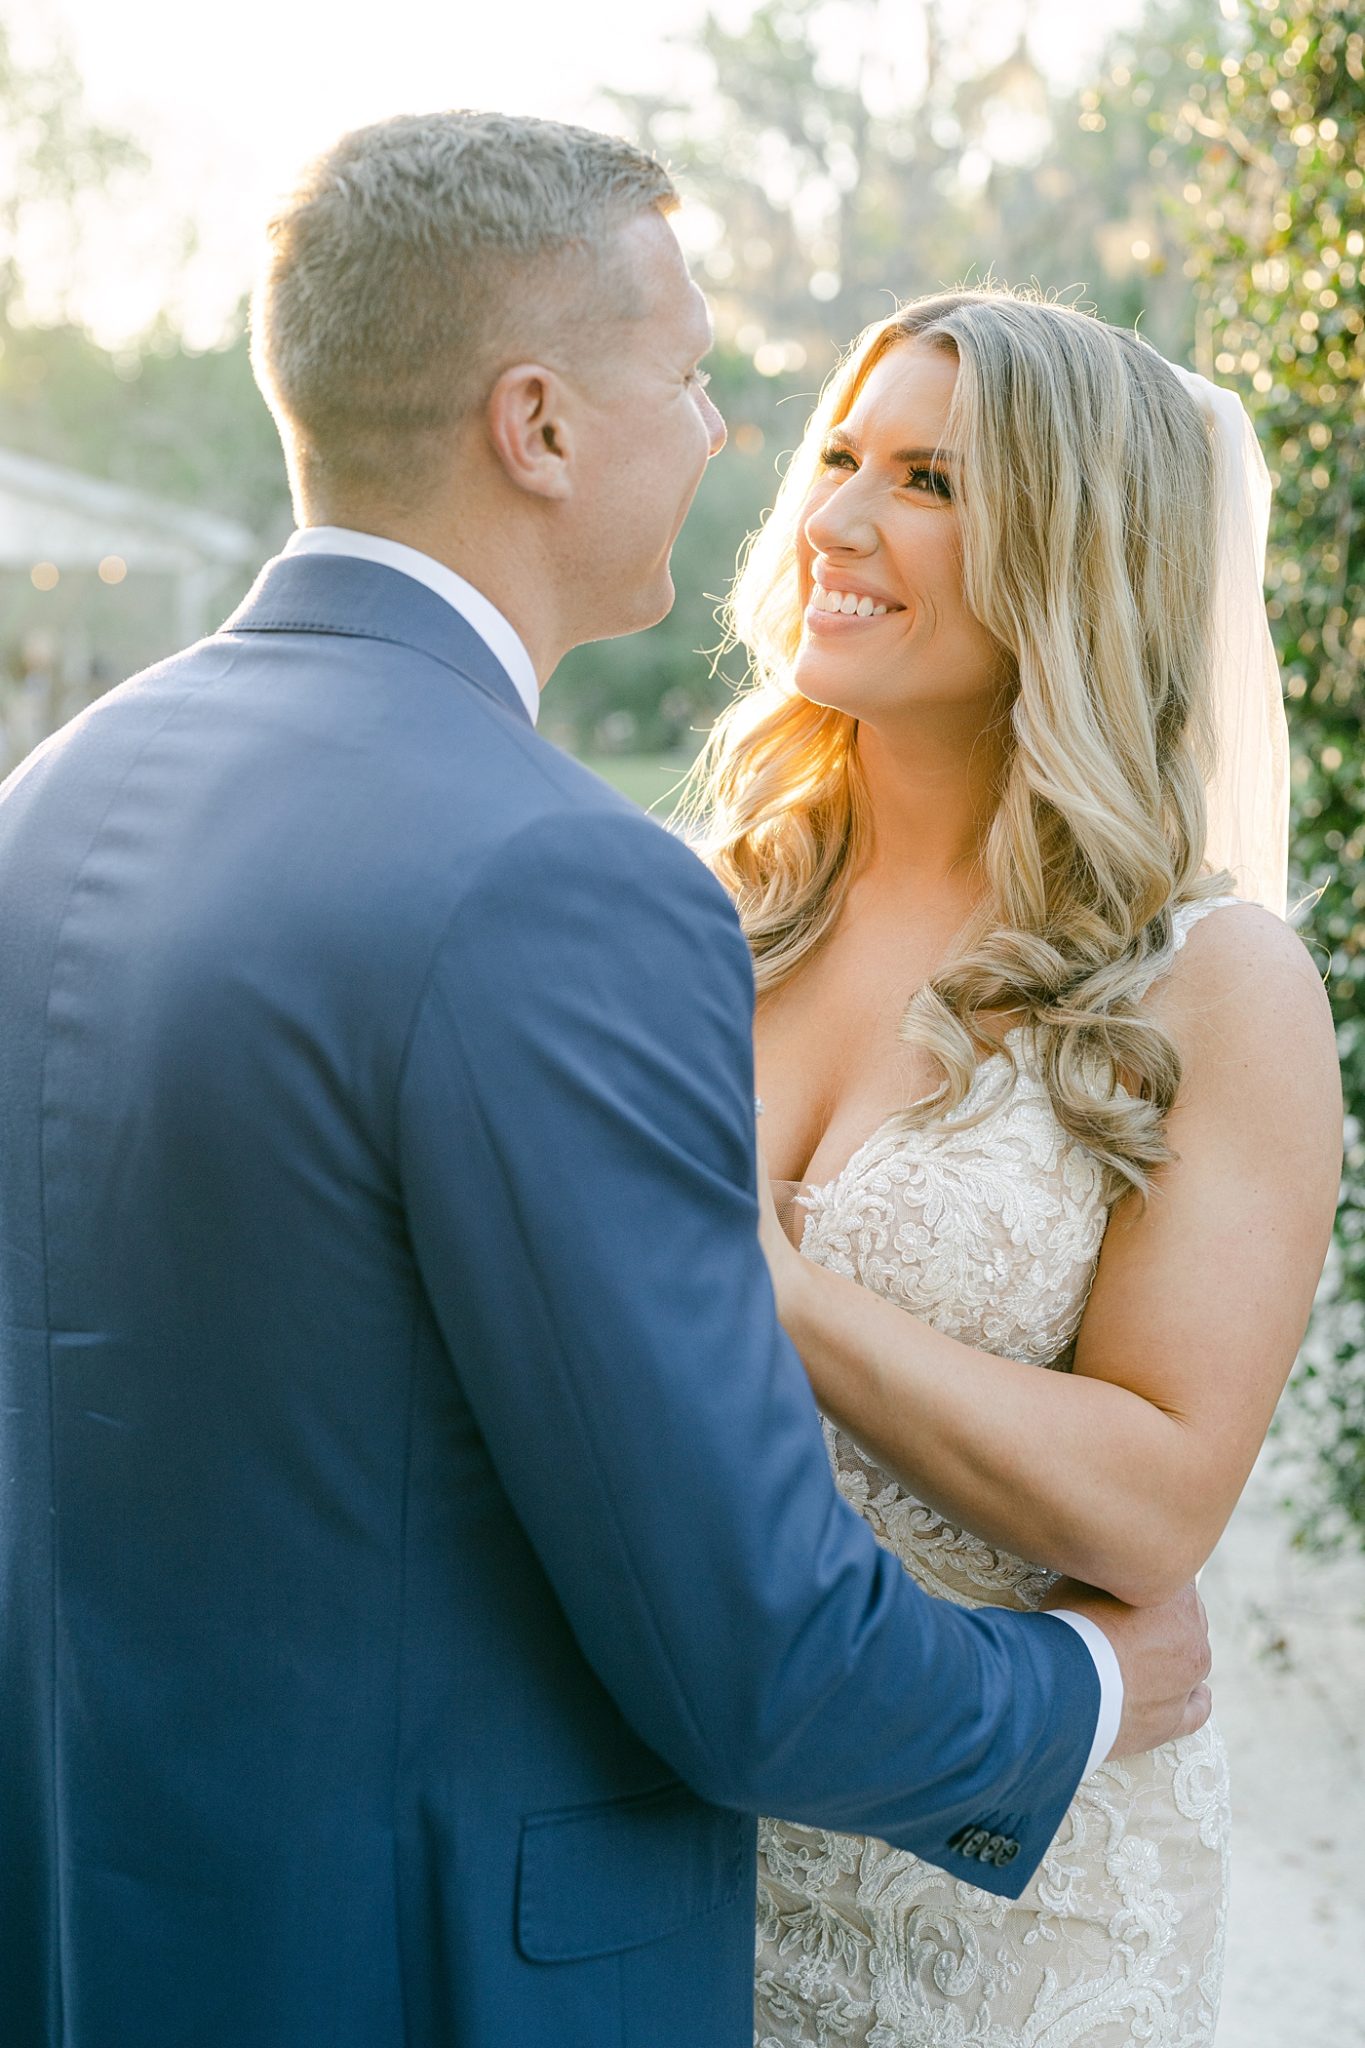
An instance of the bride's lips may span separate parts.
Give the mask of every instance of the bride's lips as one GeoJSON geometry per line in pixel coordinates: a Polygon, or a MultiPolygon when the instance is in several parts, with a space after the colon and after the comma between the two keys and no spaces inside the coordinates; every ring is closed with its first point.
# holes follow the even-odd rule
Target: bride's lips
{"type": "Polygon", "coordinates": [[[844,566],[836,569],[822,563],[810,572],[810,585],[804,619],[806,629],[819,638],[884,624],[891,618],[903,616],[906,608],[899,600],[844,566]],[[831,597],[839,609],[828,608],[831,597]],[[852,601],[856,609],[846,609],[852,601]]]}
{"type": "Polygon", "coordinates": [[[838,634],[850,631],[884,626],[905,616],[904,611],[888,612],[879,616],[861,617],[856,614],[830,613],[809,605],[803,617],[807,631],[819,634],[838,634]]]}

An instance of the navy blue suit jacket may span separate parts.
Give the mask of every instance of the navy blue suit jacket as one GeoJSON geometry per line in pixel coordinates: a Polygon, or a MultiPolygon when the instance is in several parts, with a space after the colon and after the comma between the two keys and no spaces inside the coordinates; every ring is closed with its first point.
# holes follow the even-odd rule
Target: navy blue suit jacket
{"type": "Polygon", "coordinates": [[[7,2048],[748,2048],[756,1811],[881,1836],[977,1883],[1017,1894],[1044,1850],[1083,1771],[1099,1693],[1085,1646],[1050,1618],[967,1612],[924,1598],[835,1493],[805,1375],[779,1329],[755,1233],[749,960],[729,904],[693,854],[536,735],[497,661],[439,597],[388,567],[306,556],[273,563],[224,631],[110,694],[12,775],[0,799],[0,2031],[7,2048]],[[979,1859],[992,1832],[1021,1844],[1006,1868],[979,1859]]]}

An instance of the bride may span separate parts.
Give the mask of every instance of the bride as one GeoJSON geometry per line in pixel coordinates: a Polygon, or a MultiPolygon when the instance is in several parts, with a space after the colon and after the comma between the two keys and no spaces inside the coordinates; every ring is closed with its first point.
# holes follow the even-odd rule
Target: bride
{"type": "MultiPolygon", "coordinates": [[[[1284,921],[1284,720],[1260,594],[1264,472],[1238,402],[1170,366],[1135,336],[1074,309],[1004,292],[956,292],[918,302],[866,333],[831,382],[736,588],[736,617],[757,678],[713,734],[692,795],[705,850],[735,898],[756,958],[762,1135],[779,1193],[799,1183],[790,1244],[771,1214],[765,1236],[781,1313],[810,1373],[841,1489],[927,1591],[963,1603],[1037,1607],[1064,1574],[1137,1604],[1164,1598],[1203,1565],[1237,1501],[1301,1338],[1329,1236],[1339,1169],[1341,1106],[1330,1018],[1318,972],[1284,921]]],[[[756,2038],[765,2047],[1193,2048],[1212,2040],[1219,1997],[1228,1840],[1226,1758],[1213,1725],[1145,1757],[1100,1765],[1085,1779],[1043,1866],[1018,1903],[989,1895],[881,1843],[769,1820],[761,1829],[756,2038]]]]}

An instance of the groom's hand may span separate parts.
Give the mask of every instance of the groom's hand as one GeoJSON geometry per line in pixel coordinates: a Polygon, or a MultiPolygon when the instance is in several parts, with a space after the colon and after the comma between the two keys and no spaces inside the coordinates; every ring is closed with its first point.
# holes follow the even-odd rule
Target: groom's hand
{"type": "Polygon", "coordinates": [[[1071,1581],[1060,1581],[1051,1591],[1047,1604],[1087,1615],[1102,1629],[1114,1647],[1123,1676],[1124,1699],[1119,1731],[1109,1755],[1119,1757],[1142,1753],[1199,1729],[1209,1717],[1213,1700],[1206,1682],[1211,1666],[1206,1611],[1193,1583],[1161,1605],[1133,1609],[1107,1594],[1071,1581]]]}

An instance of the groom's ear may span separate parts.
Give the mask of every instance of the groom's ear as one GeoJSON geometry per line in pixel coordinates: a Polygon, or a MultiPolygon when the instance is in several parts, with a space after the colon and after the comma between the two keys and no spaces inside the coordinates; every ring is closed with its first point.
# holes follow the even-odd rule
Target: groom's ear
{"type": "Polygon", "coordinates": [[[486,406],[486,425],[492,445],[511,483],[535,496],[558,499],[569,496],[572,441],[566,390],[560,377],[540,364],[518,364],[503,371],[492,388],[486,406]]]}

